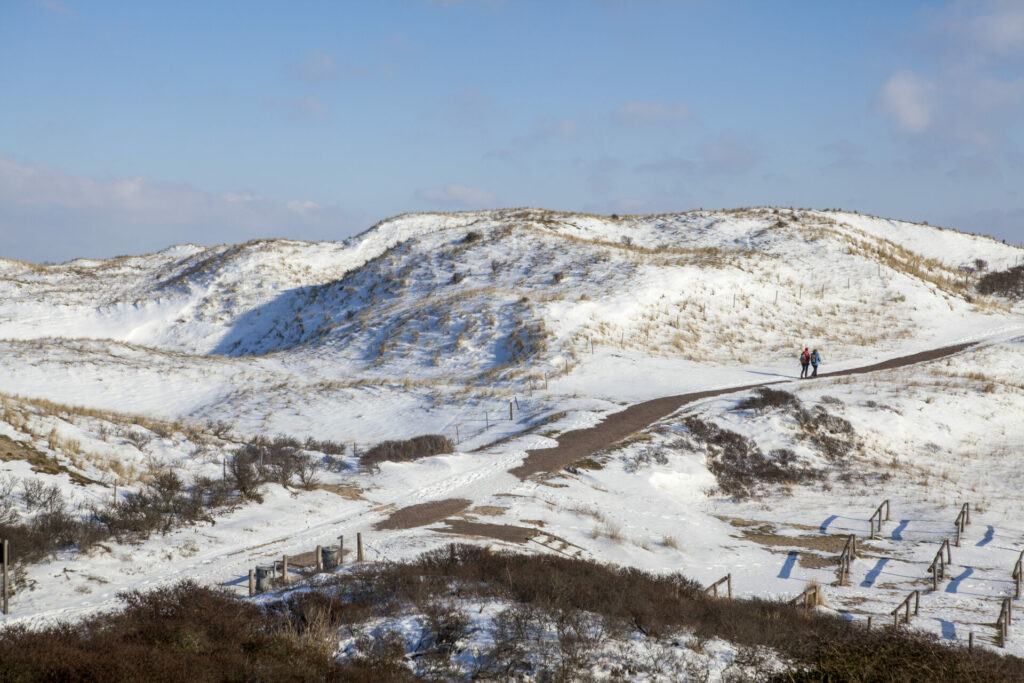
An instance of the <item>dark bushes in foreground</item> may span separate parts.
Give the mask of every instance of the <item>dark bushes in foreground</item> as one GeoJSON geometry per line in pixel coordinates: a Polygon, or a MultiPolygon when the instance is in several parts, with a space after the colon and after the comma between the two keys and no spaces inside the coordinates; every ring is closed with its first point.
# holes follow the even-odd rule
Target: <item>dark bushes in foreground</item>
{"type": "Polygon", "coordinates": [[[382,442],[372,447],[360,455],[360,464],[367,469],[376,469],[380,463],[385,461],[398,462],[409,461],[443,453],[451,453],[454,449],[454,443],[447,437],[435,434],[418,436],[408,440],[391,440],[382,442]]]}
{"type": "Polygon", "coordinates": [[[287,628],[287,621],[232,598],[189,582],[144,593],[133,592],[121,595],[126,604],[123,611],[96,616],[79,623],[54,625],[34,632],[21,625],[0,630],[0,681],[166,681],[319,680],[341,677],[342,668],[326,654],[304,643],[287,628]]]}
{"type": "MultiPolygon", "coordinates": [[[[717,600],[706,597],[696,583],[678,574],[664,576],[559,556],[492,553],[477,546],[458,546],[455,553],[436,550],[408,563],[358,566],[313,589],[296,591],[263,610],[190,583],[124,596],[126,609],[71,625],[56,625],[36,632],[17,626],[0,631],[0,681],[69,680],[354,680],[411,680],[410,666],[427,678],[541,679],[576,680],[590,676],[591,655],[612,648],[614,639],[654,640],[677,647],[681,630],[691,631],[696,644],[717,636],[738,645],[738,656],[772,649],[790,664],[781,674],[763,658],[751,657],[745,680],[812,681],[1024,681],[1024,662],[1018,658],[943,644],[934,637],[914,632],[870,631],[841,619],[763,600],[717,600]],[[469,624],[459,602],[468,599],[499,599],[510,605],[493,619],[485,649],[470,660],[452,657],[464,644],[469,624]],[[409,613],[418,615],[420,633],[407,640],[392,630],[367,626],[409,613]],[[330,657],[340,638],[361,633],[339,662],[330,657]]],[[[622,666],[642,672],[649,663],[619,660],[622,666]]]]}

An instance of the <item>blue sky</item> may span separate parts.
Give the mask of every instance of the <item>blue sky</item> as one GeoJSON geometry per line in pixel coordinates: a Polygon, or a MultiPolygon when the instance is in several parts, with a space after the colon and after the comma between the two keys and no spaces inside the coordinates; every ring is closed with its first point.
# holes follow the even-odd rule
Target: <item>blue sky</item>
{"type": "Polygon", "coordinates": [[[641,213],[768,204],[847,209],[938,224],[1024,243],[1024,3],[1007,0],[984,2],[607,0],[553,1],[484,0],[345,2],[88,2],[73,0],[6,0],[0,4],[0,256],[39,262],[150,251],[181,242],[212,244],[266,237],[339,240],[400,212],[526,206],[605,213],[641,213]]]}

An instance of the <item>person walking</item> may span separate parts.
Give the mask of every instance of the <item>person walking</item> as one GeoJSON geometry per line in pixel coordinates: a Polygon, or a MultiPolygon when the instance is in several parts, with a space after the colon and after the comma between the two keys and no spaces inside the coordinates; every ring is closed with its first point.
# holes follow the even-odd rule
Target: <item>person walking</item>
{"type": "Polygon", "coordinates": [[[806,346],[800,355],[800,361],[802,368],[800,377],[805,379],[808,375],[808,369],[810,362],[810,354],[806,346]]]}
{"type": "Polygon", "coordinates": [[[813,368],[811,376],[816,378],[819,364],[823,361],[817,349],[814,349],[810,356],[810,362],[813,368]]]}

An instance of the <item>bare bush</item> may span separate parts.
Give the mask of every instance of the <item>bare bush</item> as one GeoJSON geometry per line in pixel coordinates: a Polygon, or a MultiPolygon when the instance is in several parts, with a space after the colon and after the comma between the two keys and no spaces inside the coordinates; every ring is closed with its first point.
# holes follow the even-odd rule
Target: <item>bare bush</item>
{"type": "Polygon", "coordinates": [[[134,430],[129,430],[122,436],[135,446],[139,451],[144,451],[146,447],[152,440],[152,435],[142,431],[134,430]]]}
{"type": "Polygon", "coordinates": [[[381,442],[360,455],[360,463],[364,468],[375,469],[383,462],[387,461],[398,462],[410,461],[443,453],[451,453],[454,449],[454,443],[447,437],[435,434],[418,436],[408,440],[394,440],[381,442]]]}
{"type": "Polygon", "coordinates": [[[736,410],[752,410],[758,412],[779,408],[799,407],[800,403],[799,399],[792,393],[767,387],[760,387],[755,390],[755,395],[744,398],[736,405],[736,410]]]}
{"type": "Polygon", "coordinates": [[[797,422],[807,437],[820,453],[829,460],[843,465],[843,458],[849,455],[857,445],[856,433],[851,423],[844,418],[831,414],[821,406],[816,406],[811,410],[799,409],[794,412],[797,422]]]}
{"type": "Polygon", "coordinates": [[[979,293],[987,295],[999,295],[1014,299],[1024,298],[1024,264],[1001,271],[988,272],[979,279],[976,288],[979,293]]]}
{"type": "Polygon", "coordinates": [[[693,438],[707,450],[709,469],[716,478],[719,490],[724,494],[739,500],[760,496],[767,492],[771,485],[803,483],[823,478],[825,473],[817,469],[801,465],[793,452],[785,449],[775,449],[766,457],[753,440],[730,430],[725,429],[691,416],[684,423],[693,438]]]}

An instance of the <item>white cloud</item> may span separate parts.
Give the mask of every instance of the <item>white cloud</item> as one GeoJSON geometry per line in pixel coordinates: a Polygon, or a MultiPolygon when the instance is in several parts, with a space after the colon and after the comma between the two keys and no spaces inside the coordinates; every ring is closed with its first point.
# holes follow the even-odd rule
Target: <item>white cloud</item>
{"type": "Polygon", "coordinates": [[[624,103],[614,111],[613,116],[614,122],[624,125],[642,125],[684,120],[690,117],[689,107],[683,102],[668,104],[656,101],[652,102],[634,100],[624,103]]]}
{"type": "Polygon", "coordinates": [[[433,203],[456,207],[485,208],[493,208],[497,203],[496,196],[490,192],[483,189],[454,184],[449,184],[439,188],[420,189],[416,194],[419,199],[433,203]]]}
{"type": "Polygon", "coordinates": [[[928,127],[932,118],[930,99],[934,86],[907,69],[891,75],[883,85],[879,94],[879,107],[883,114],[891,118],[902,130],[912,133],[923,133],[928,127]]]}
{"type": "Polygon", "coordinates": [[[325,118],[328,110],[326,104],[318,98],[312,95],[308,95],[299,99],[292,103],[291,109],[293,117],[297,119],[318,120],[325,118]]]}
{"type": "Polygon", "coordinates": [[[71,17],[78,17],[78,11],[73,7],[66,3],[59,0],[40,0],[39,5],[51,12],[71,17]]]}
{"type": "Polygon", "coordinates": [[[569,119],[563,119],[552,117],[545,117],[538,120],[530,133],[523,137],[514,139],[514,145],[518,147],[533,147],[554,140],[575,138],[578,132],[576,121],[569,119]]]}
{"type": "Polygon", "coordinates": [[[52,168],[17,163],[0,157],[0,244],[4,245],[0,256],[37,260],[48,260],[154,250],[185,241],[207,244],[243,241],[256,237],[291,237],[307,239],[340,238],[344,230],[354,227],[352,217],[337,207],[322,206],[306,199],[281,203],[250,192],[210,193],[183,183],[162,182],[140,177],[125,179],[99,179],[71,174],[52,168]]]}
{"type": "Polygon", "coordinates": [[[697,150],[702,163],[702,170],[706,172],[730,174],[741,173],[750,169],[755,166],[758,160],[758,155],[750,146],[740,140],[738,134],[733,131],[725,131],[716,138],[707,142],[697,150]]]}
{"type": "Polygon", "coordinates": [[[329,54],[319,51],[314,51],[307,54],[302,61],[291,66],[291,74],[298,80],[308,82],[321,82],[333,80],[340,74],[340,69],[334,58],[329,54]]]}

